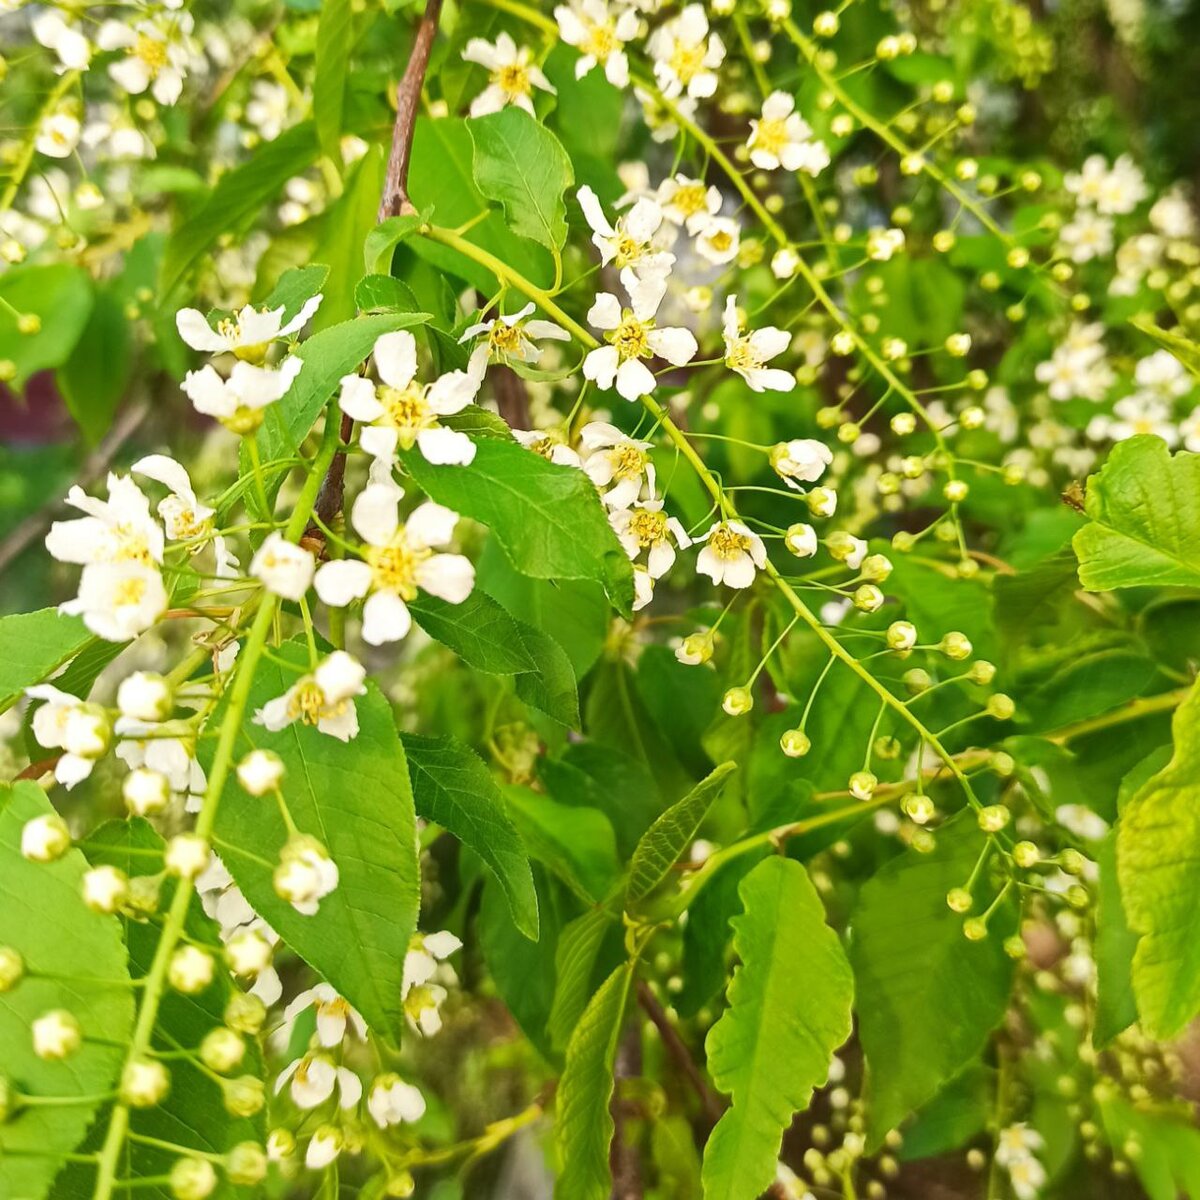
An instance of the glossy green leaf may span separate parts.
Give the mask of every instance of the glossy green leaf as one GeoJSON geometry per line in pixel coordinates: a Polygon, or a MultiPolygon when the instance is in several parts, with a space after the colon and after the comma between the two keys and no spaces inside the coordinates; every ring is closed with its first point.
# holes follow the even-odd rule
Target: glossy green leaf
{"type": "Polygon", "coordinates": [[[316,37],[315,73],[313,87],[313,112],[319,144],[323,153],[335,162],[341,162],[340,146],[349,60],[353,42],[353,5],[351,0],[323,0],[316,37]]]}
{"type": "Polygon", "coordinates": [[[79,617],[60,614],[57,609],[48,608],[29,613],[15,614],[0,618],[0,712],[5,711],[22,696],[24,689],[46,679],[86,647],[97,640],[86,628],[79,617]]]}
{"type": "Polygon", "coordinates": [[[516,233],[534,240],[551,249],[561,249],[568,232],[563,192],[575,182],[571,163],[558,139],[526,111],[511,105],[495,113],[469,121],[467,126],[474,144],[473,177],[482,195],[501,204],[510,228],[516,233]]]}
{"type": "Polygon", "coordinates": [[[607,1200],[611,1187],[608,1157],[614,1128],[609,1108],[613,1089],[613,1068],[633,969],[628,963],[615,969],[589,1002],[567,1047],[565,1068],[556,1095],[556,1141],[563,1166],[555,1190],[556,1200],[607,1200]]]}
{"type": "Polygon", "coordinates": [[[395,248],[414,234],[428,218],[427,214],[408,214],[391,217],[379,222],[367,235],[364,242],[364,264],[367,272],[389,277],[395,248]]]}
{"type": "Polygon", "coordinates": [[[1098,1045],[1105,1045],[1137,1020],[1137,1007],[1132,984],[1132,962],[1138,939],[1128,926],[1118,880],[1117,865],[1117,830],[1112,828],[1101,844],[1096,858],[1098,871],[1095,947],[1097,998],[1094,1036],[1098,1045]]]}
{"type": "Polygon", "coordinates": [[[109,431],[116,411],[129,383],[132,358],[132,331],[122,303],[111,290],[98,290],[87,322],[56,377],[59,388],[77,424],[89,443],[95,444],[109,431]]]}
{"type": "Polygon", "coordinates": [[[555,959],[555,982],[552,1006],[549,1013],[548,1030],[552,1045],[559,1050],[567,1046],[592,993],[592,982],[601,945],[614,926],[613,916],[603,908],[590,908],[563,928],[559,937],[555,959]]]}
{"type": "Polygon", "coordinates": [[[76,1098],[78,1103],[28,1107],[0,1125],[0,1195],[27,1200],[46,1198],[64,1157],[81,1142],[106,1093],[115,1085],[124,1057],[122,1047],[132,1031],[134,998],[118,919],[90,911],[81,900],[81,881],[88,864],[77,848],[51,864],[33,863],[20,854],[21,833],[26,822],[55,811],[39,786],[25,781],[0,789],[0,945],[14,948],[24,957],[27,976],[0,997],[0,1068],[7,1082],[29,1096],[76,1098]],[[77,1019],[85,1041],[78,1051],[60,1061],[42,1060],[33,1053],[31,1022],[55,1009],[66,1009],[77,1019]]]}
{"type": "Polygon", "coordinates": [[[745,911],[733,920],[734,946],[741,962],[728,988],[729,1006],[705,1039],[709,1069],[717,1088],[731,1096],[732,1105],[717,1124],[704,1150],[703,1167],[704,1194],[736,1200],[753,1200],[773,1181],[782,1138],[794,1115],[808,1106],[814,1088],[825,1081],[834,1051],[850,1036],[854,979],[837,934],[826,924],[823,906],[803,864],[776,855],[761,862],[743,881],[739,890],[745,911]]]}
{"type": "Polygon", "coordinates": [[[504,799],[484,762],[470,748],[448,737],[427,737],[407,733],[402,737],[418,816],[443,827],[481,856],[504,890],[514,922],[527,938],[538,939],[538,906],[530,866],[521,838],[506,812],[504,799]]]}
{"type": "Polygon", "coordinates": [[[93,282],[85,269],[69,263],[51,263],[10,267],[0,277],[0,359],[10,361],[16,370],[10,382],[19,390],[36,371],[64,365],[86,330],[94,305],[93,282]],[[36,317],[40,327],[35,332],[21,333],[16,314],[36,317]]]}
{"type": "Polygon", "coordinates": [[[635,905],[657,887],[667,876],[671,868],[691,842],[710,807],[720,793],[729,775],[738,768],[735,762],[727,762],[720,765],[683,797],[661,814],[639,840],[630,864],[626,898],[627,906],[635,905]]]}
{"type": "Polygon", "coordinates": [[[1200,918],[1200,688],[1194,688],[1173,718],[1174,754],[1166,767],[1144,784],[1128,803],[1120,819],[1117,837],[1117,864],[1120,889],[1129,929],[1139,937],[1133,960],[1133,986],[1142,1025],[1150,1037],[1169,1038],[1180,1032],[1200,1009],[1200,943],[1194,935],[1200,918]]]}
{"type": "Polygon", "coordinates": [[[1163,440],[1146,434],[1117,443],[1101,471],[1089,478],[1085,508],[1091,520],[1072,540],[1078,558],[1080,583],[1091,592],[1138,586],[1173,586],[1200,587],[1200,455],[1181,451],[1172,456],[1163,440]]]}
{"type": "MultiPolygon", "coordinates": [[[[971,943],[962,932],[963,919],[946,905],[946,892],[967,882],[984,847],[984,837],[969,811],[938,828],[934,850],[926,855],[911,849],[888,863],[863,887],[851,921],[851,958],[855,975],[859,1032],[868,1068],[868,1128],[874,1145],[978,1056],[1007,1008],[1014,963],[1005,953],[1001,941],[1016,930],[1016,906],[1006,900],[991,917],[987,938],[971,943]]],[[[993,898],[978,884],[981,910],[993,898]]]]}
{"type": "MultiPolygon", "coordinates": [[[[360,733],[346,744],[300,722],[274,734],[250,722],[248,715],[295,683],[298,674],[272,662],[259,666],[238,753],[256,746],[278,752],[287,769],[283,789],[291,815],[300,832],[320,838],[340,870],[339,886],[322,900],[317,915],[304,916],[276,895],[271,874],[287,835],[278,807],[246,794],[232,777],[223,793],[215,833],[223,843],[224,862],[252,905],[292,948],[360,1011],[369,1025],[395,1042],[404,1024],[401,994],[403,960],[416,925],[419,897],[415,816],[405,757],[389,704],[373,682],[356,702],[360,733]]],[[[305,670],[309,657],[304,643],[288,642],[275,654],[305,670]]],[[[219,724],[224,708],[219,705],[212,721],[219,724]]]]}
{"type": "Polygon", "coordinates": [[[632,605],[632,572],[629,560],[608,523],[594,487],[583,473],[570,467],[553,464],[516,443],[479,438],[474,461],[468,467],[429,464],[418,452],[405,453],[404,461],[419,486],[434,500],[488,526],[516,570],[543,579],[588,579],[602,584],[616,608],[627,613],[632,605]]]}

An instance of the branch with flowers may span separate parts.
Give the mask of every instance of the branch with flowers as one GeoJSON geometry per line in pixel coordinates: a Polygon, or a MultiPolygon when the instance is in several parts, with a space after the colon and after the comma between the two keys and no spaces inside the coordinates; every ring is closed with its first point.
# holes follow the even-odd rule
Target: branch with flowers
{"type": "Polygon", "coordinates": [[[48,527],[43,555],[15,535],[0,627],[0,1045],[0,1193],[19,1197],[413,1195],[871,1196],[950,1195],[1075,1197],[1117,1176],[1130,1195],[1187,1194],[1199,1143],[1176,1039],[1200,1011],[1195,955],[1196,595],[1200,594],[1197,219],[1161,135],[1068,138],[1080,43],[1067,18],[1006,3],[922,8],[591,0],[250,7],[140,2],[122,6],[9,5],[0,190],[0,381],[21,435],[60,443],[0,459],[0,495],[22,530],[48,527]]]}

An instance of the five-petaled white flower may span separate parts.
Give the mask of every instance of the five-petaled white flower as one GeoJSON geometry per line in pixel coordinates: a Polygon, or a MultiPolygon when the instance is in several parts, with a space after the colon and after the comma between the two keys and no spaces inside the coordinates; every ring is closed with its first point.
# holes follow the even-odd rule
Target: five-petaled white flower
{"type": "Polygon", "coordinates": [[[663,500],[651,498],[610,512],[608,520],[631,560],[636,560],[644,549],[648,551],[645,566],[651,580],[657,580],[671,568],[676,558],[676,545],[681,549],[690,547],[691,541],[678,519],[667,515],[663,508],[663,500]]]}
{"type": "Polygon", "coordinates": [[[579,50],[581,57],[576,61],[575,74],[577,79],[584,77],[597,65],[601,65],[609,82],[620,88],[627,86],[629,79],[628,59],[623,46],[638,34],[639,20],[635,10],[628,8],[613,12],[606,0],[570,0],[570,4],[557,6],[554,11],[562,41],[579,50]]]}
{"type": "Polygon", "coordinates": [[[184,342],[194,349],[208,353],[231,353],[243,361],[260,364],[265,360],[272,342],[288,337],[300,331],[317,311],[323,298],[319,293],[306,301],[290,321],[284,322],[285,306],[269,310],[246,305],[231,317],[220,320],[215,331],[198,309],[186,308],[179,311],[176,318],[177,329],[184,342]]]}
{"type": "Polygon", "coordinates": [[[353,1107],[361,1100],[362,1084],[358,1076],[347,1068],[337,1067],[329,1057],[323,1054],[309,1054],[292,1062],[279,1074],[275,1084],[275,1091],[277,1095],[290,1083],[290,1095],[297,1107],[307,1110],[320,1106],[332,1096],[336,1085],[339,1090],[339,1104],[345,1110],[353,1107]]]}
{"type": "Polygon", "coordinates": [[[700,255],[714,265],[721,266],[735,260],[740,248],[740,227],[735,219],[729,217],[717,216],[708,221],[700,230],[695,241],[695,248],[700,255]]]}
{"type": "Polygon", "coordinates": [[[741,522],[731,520],[714,523],[703,537],[705,544],[697,557],[697,570],[711,578],[714,584],[725,584],[732,588],[743,589],[752,585],[757,570],[766,564],[767,558],[765,546],[761,538],[741,522]]]}
{"type": "Polygon", "coordinates": [[[631,402],[654,392],[656,377],[643,360],[658,355],[674,366],[685,365],[697,352],[696,338],[687,329],[675,327],[655,327],[655,316],[665,293],[666,281],[662,279],[638,279],[632,270],[627,269],[621,272],[621,281],[629,295],[630,307],[624,309],[617,297],[610,293],[599,293],[587,317],[590,324],[604,332],[608,345],[592,350],[583,361],[583,375],[603,389],[615,388],[621,396],[631,402]]]}
{"type": "Polygon", "coordinates": [[[88,514],[82,518],[53,522],[46,538],[47,551],[58,561],[83,565],[119,562],[137,562],[147,565],[162,563],[164,543],[163,530],[150,514],[149,500],[131,477],[109,474],[107,481],[108,499],[102,500],[89,496],[77,485],[71,488],[66,498],[67,504],[88,514]]]}
{"type": "Polygon", "coordinates": [[[788,348],[790,338],[786,332],[776,327],[768,326],[746,333],[742,333],[742,320],[738,310],[736,297],[730,295],[726,302],[723,331],[725,349],[724,364],[740,375],[753,391],[761,392],[765,390],[790,391],[795,387],[795,378],[787,371],[777,368],[769,368],[765,364],[788,348]]]}
{"type": "Polygon", "coordinates": [[[40,44],[54,52],[58,58],[57,73],[72,70],[87,70],[92,52],[92,47],[87,37],[79,31],[75,24],[64,19],[62,15],[52,9],[45,9],[35,13],[30,22],[30,29],[34,37],[40,44]]]}
{"type": "Polygon", "coordinates": [[[169,22],[140,21],[135,24],[123,21],[109,20],[102,24],[97,36],[97,45],[104,51],[125,50],[125,55],[109,66],[108,73],[115,82],[131,95],[139,95],[149,89],[158,103],[169,106],[174,105],[181,95],[189,55],[184,39],[193,26],[191,14],[183,13],[171,17],[169,22]]]}
{"type": "Polygon", "coordinates": [[[751,133],[748,143],[751,161],[758,167],[765,170],[775,170],[781,166],[788,171],[802,171],[815,177],[830,164],[830,156],[823,142],[812,140],[812,129],[795,110],[795,99],[783,91],[775,91],[764,101],[760,118],[751,120],[751,133]]]}
{"type": "Polygon", "coordinates": [[[290,1025],[299,1015],[310,1007],[315,1008],[317,1037],[321,1046],[329,1048],[341,1045],[349,1026],[360,1041],[367,1037],[367,1027],[361,1015],[328,983],[318,983],[295,997],[286,1007],[284,1013],[284,1022],[290,1025]]]}
{"type": "Polygon", "coordinates": [[[271,731],[278,731],[297,721],[314,726],[323,733],[346,742],[356,736],[359,726],[354,697],[365,693],[365,668],[346,651],[334,651],[318,664],[312,674],[305,676],[282,695],[268,702],[255,715],[254,721],[271,731]]]}
{"type": "Polygon", "coordinates": [[[68,158],[73,154],[81,136],[81,124],[77,118],[66,112],[57,112],[49,115],[41,123],[35,141],[35,148],[39,154],[54,158],[68,158]]]}
{"type": "Polygon", "coordinates": [[[363,450],[376,459],[394,460],[397,448],[410,449],[414,444],[429,463],[467,465],[475,458],[476,447],[466,434],[440,426],[438,418],[457,413],[474,400],[483,377],[478,369],[453,371],[428,384],[416,381],[417,361],[415,337],[405,329],[382,335],[375,343],[373,357],[380,385],[354,373],[341,379],[340,407],[345,414],[364,424],[359,440],[363,450]]]}
{"type": "Polygon", "coordinates": [[[665,279],[675,262],[674,254],[656,247],[655,238],[664,220],[663,210],[655,200],[644,197],[637,200],[628,212],[617,218],[615,225],[609,222],[594,191],[586,185],[578,190],[577,199],[593,234],[592,241],[600,251],[603,265],[614,263],[619,269],[630,269],[638,279],[649,280],[665,279]]]}
{"type": "Polygon", "coordinates": [[[654,71],[663,95],[672,99],[686,92],[690,99],[707,98],[715,93],[718,81],[716,71],[725,58],[725,47],[719,35],[710,32],[707,15],[702,4],[689,4],[675,17],[659,27],[649,39],[646,47],[654,60],[654,71]]]}
{"type": "Polygon", "coordinates": [[[672,224],[685,227],[689,235],[696,235],[721,211],[722,199],[719,189],[700,180],[677,174],[663,180],[657,191],[657,199],[665,218],[672,224]]]}
{"type": "Polygon", "coordinates": [[[403,639],[412,625],[407,604],[422,590],[454,604],[464,602],[474,585],[474,565],[463,555],[434,552],[450,542],[459,515],[436,503],[426,502],[418,506],[402,525],[396,508],[403,491],[392,482],[370,482],[356,500],[352,512],[352,525],[364,540],[361,559],[344,558],[322,564],[315,578],[316,591],[325,604],[339,608],[364,597],[362,637],[373,646],[403,639]]]}
{"type": "Polygon", "coordinates": [[[539,359],[543,350],[535,344],[535,338],[569,342],[571,334],[547,319],[528,319],[535,307],[531,301],[516,313],[504,314],[473,324],[465,330],[460,338],[460,343],[485,335],[486,339],[472,351],[468,374],[481,377],[489,361],[536,363],[539,359]]]}
{"type": "Polygon", "coordinates": [[[644,483],[650,495],[655,493],[655,469],[650,456],[651,442],[632,439],[614,426],[604,422],[592,422],[583,428],[579,437],[586,453],[583,462],[583,470],[601,492],[605,505],[613,510],[627,508],[639,498],[644,483]]]}
{"type": "Polygon", "coordinates": [[[533,116],[532,89],[536,87],[554,95],[556,91],[534,60],[530,47],[518,47],[510,35],[502,31],[493,43],[479,37],[470,39],[462,53],[462,58],[485,68],[489,73],[489,85],[471,102],[470,117],[477,117],[496,112],[509,105],[516,105],[533,116]]]}
{"type": "Polygon", "coordinates": [[[396,1073],[387,1073],[375,1079],[368,1094],[367,1107],[370,1114],[380,1128],[418,1121],[426,1112],[426,1102],[419,1089],[407,1083],[396,1073]]]}
{"type": "Polygon", "coordinates": [[[229,376],[225,379],[211,364],[187,373],[181,386],[198,413],[215,418],[236,434],[252,433],[262,421],[265,409],[286,394],[303,367],[303,361],[297,355],[288,355],[278,369],[241,361],[235,363],[229,376]]]}
{"type": "Polygon", "coordinates": [[[118,562],[96,562],[83,567],[77,597],[58,606],[60,612],[81,617],[86,627],[102,639],[115,642],[129,641],[154,625],[168,607],[168,596],[159,570],[140,561],[127,560],[118,562]]]}

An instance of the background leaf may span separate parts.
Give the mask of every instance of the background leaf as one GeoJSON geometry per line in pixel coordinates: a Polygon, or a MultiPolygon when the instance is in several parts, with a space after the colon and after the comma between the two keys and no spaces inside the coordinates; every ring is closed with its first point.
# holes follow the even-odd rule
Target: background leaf
{"type": "Polygon", "coordinates": [[[322,0],[316,39],[315,72],[313,87],[313,110],[319,144],[323,153],[337,164],[341,163],[340,140],[343,129],[343,116],[346,84],[353,31],[353,8],[351,0],[322,0]]]}
{"type": "Polygon", "coordinates": [[[79,617],[60,614],[54,607],[29,613],[15,614],[0,618],[0,712],[7,710],[23,694],[24,689],[45,679],[90,644],[98,640],[88,631],[79,617]]]}

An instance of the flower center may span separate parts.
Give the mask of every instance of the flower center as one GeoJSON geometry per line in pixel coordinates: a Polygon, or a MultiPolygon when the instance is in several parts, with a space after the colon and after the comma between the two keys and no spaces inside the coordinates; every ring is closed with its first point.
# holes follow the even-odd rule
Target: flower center
{"type": "Polygon", "coordinates": [[[399,531],[388,546],[380,547],[370,547],[365,558],[372,570],[376,588],[380,590],[395,593],[405,600],[413,600],[417,594],[416,572],[420,564],[433,555],[429,548],[412,547],[408,542],[403,531],[399,531]]]}
{"type": "Polygon", "coordinates": [[[708,209],[708,203],[707,186],[700,182],[693,182],[679,187],[670,201],[686,218],[708,209]]]}
{"type": "Polygon", "coordinates": [[[674,44],[668,65],[672,71],[681,82],[686,84],[697,74],[703,65],[706,54],[706,47],[704,43],[688,45],[677,40],[674,44]]]}
{"type": "Polygon", "coordinates": [[[727,230],[721,229],[711,234],[707,239],[711,247],[719,253],[723,253],[729,250],[733,244],[733,237],[727,230]]]}
{"type": "Polygon", "coordinates": [[[721,524],[712,534],[708,542],[708,546],[718,558],[728,561],[739,558],[747,552],[751,543],[748,537],[732,529],[727,525],[721,524]]]}
{"type": "Polygon", "coordinates": [[[288,706],[289,717],[293,720],[299,720],[304,724],[316,726],[323,717],[334,715],[336,710],[329,707],[324,692],[315,680],[302,681],[293,691],[288,706]]]}
{"type": "Polygon", "coordinates": [[[501,66],[492,74],[492,81],[510,98],[530,95],[531,87],[527,66],[517,63],[501,66]]]}
{"type": "Polygon", "coordinates": [[[748,337],[740,336],[729,341],[726,346],[725,363],[728,367],[734,370],[756,369],[762,366],[762,362],[753,351],[748,337]]]}
{"type": "Polygon", "coordinates": [[[617,479],[630,479],[640,477],[646,468],[647,456],[640,447],[630,444],[615,447],[609,451],[609,456],[613,469],[613,477],[617,479]]]}
{"type": "Polygon", "coordinates": [[[608,335],[608,340],[617,350],[621,360],[650,357],[651,353],[647,335],[651,325],[639,321],[630,310],[625,310],[621,321],[617,328],[608,335]]]}
{"type": "Polygon", "coordinates": [[[631,516],[628,528],[631,535],[636,538],[640,547],[652,546],[664,540],[666,535],[667,518],[664,512],[648,509],[639,509],[631,516]]]}
{"type": "Polygon", "coordinates": [[[116,608],[127,606],[137,606],[142,602],[146,588],[146,582],[144,578],[136,576],[122,581],[115,590],[112,597],[112,606],[116,608]]]}
{"type": "Polygon", "coordinates": [[[501,320],[497,319],[489,332],[489,344],[497,351],[502,354],[519,354],[523,337],[522,322],[510,325],[501,320]]]}
{"type": "Polygon", "coordinates": [[[378,389],[377,396],[385,410],[379,421],[397,430],[400,445],[406,449],[411,448],[419,431],[436,423],[425,397],[425,386],[420,384],[411,384],[402,390],[384,386],[378,389]]]}
{"type": "Polygon", "coordinates": [[[164,42],[145,33],[139,33],[131,53],[145,64],[152,74],[156,74],[168,65],[169,60],[166,46],[164,42]]]}
{"type": "Polygon", "coordinates": [[[616,265],[620,268],[631,264],[640,259],[645,251],[645,245],[637,240],[622,227],[617,233],[616,242],[616,265]]]}
{"type": "Polygon", "coordinates": [[[608,22],[603,24],[590,22],[586,39],[580,48],[583,54],[592,56],[602,65],[617,46],[613,24],[608,22]]]}
{"type": "Polygon", "coordinates": [[[131,525],[122,524],[115,527],[114,531],[118,544],[115,561],[134,561],[149,566],[153,563],[147,540],[142,532],[131,525]]]}
{"type": "Polygon", "coordinates": [[[761,119],[756,128],[753,142],[755,148],[759,148],[776,157],[788,141],[786,121],[778,118],[761,119]]]}

